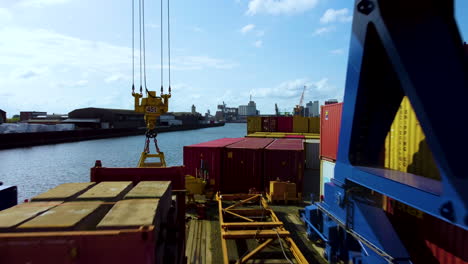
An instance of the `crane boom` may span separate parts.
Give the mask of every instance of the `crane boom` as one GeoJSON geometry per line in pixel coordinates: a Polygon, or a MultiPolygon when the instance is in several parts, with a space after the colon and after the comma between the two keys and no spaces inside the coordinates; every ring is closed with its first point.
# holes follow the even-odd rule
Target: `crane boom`
{"type": "Polygon", "coordinates": [[[306,86],[304,84],[304,86],[300,99],[298,106],[302,106],[304,97],[304,93],[305,93],[306,86]]]}

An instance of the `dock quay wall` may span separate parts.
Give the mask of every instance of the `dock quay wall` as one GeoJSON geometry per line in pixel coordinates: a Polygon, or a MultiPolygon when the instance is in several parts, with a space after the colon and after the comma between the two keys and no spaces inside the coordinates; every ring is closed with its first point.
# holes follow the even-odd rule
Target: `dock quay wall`
{"type": "MultiPolygon", "coordinates": [[[[95,129],[79,130],[59,131],[45,132],[23,133],[16,133],[0,134],[0,149],[6,149],[51,144],[88,140],[99,139],[137,135],[143,135],[147,129],[143,128],[113,128],[111,129],[95,129]]],[[[163,127],[159,127],[156,129],[158,133],[191,130],[221,126],[225,123],[216,123],[214,124],[207,124],[187,125],[163,127]]]]}

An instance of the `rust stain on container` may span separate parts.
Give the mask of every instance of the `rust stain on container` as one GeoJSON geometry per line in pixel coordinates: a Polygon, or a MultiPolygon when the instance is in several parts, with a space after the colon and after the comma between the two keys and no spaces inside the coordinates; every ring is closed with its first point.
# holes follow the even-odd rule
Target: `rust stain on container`
{"type": "Polygon", "coordinates": [[[433,156],[425,139],[425,136],[408,98],[405,96],[395,117],[385,141],[385,166],[386,168],[414,174],[438,180],[441,179],[439,171],[435,163],[433,156]]]}

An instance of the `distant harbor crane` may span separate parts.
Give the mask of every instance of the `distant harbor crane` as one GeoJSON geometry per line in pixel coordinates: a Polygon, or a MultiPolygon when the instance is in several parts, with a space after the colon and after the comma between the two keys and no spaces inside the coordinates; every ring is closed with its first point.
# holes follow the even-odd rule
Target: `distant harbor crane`
{"type": "Polygon", "coordinates": [[[306,89],[306,85],[305,84],[300,98],[299,104],[295,106],[293,113],[294,111],[294,115],[299,116],[303,116],[303,108],[304,110],[303,104],[304,94],[306,89]]]}

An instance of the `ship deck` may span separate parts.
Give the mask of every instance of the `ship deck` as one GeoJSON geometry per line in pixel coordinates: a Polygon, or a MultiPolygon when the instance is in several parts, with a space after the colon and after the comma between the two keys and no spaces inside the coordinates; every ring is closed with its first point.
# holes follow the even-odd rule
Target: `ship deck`
{"type": "MultiPolygon", "coordinates": [[[[204,204],[206,207],[206,215],[205,219],[198,219],[197,209],[195,203],[187,209],[188,220],[186,224],[187,231],[186,240],[186,249],[187,263],[193,264],[204,263],[223,263],[223,254],[222,250],[218,208],[216,201],[205,201],[200,195],[196,199],[197,204],[204,204]]],[[[291,233],[291,237],[309,263],[327,263],[323,256],[323,249],[314,245],[307,237],[305,227],[299,216],[299,209],[304,208],[305,204],[292,204],[290,205],[272,205],[270,206],[278,217],[284,224],[284,227],[291,233]]],[[[228,240],[227,245],[229,260],[230,263],[234,263],[258,246],[260,242],[253,240],[228,240]]],[[[262,260],[250,260],[246,263],[289,263],[284,257],[280,244],[276,242],[264,249],[259,256],[262,260]]],[[[295,263],[295,260],[291,260],[295,263]]]]}

